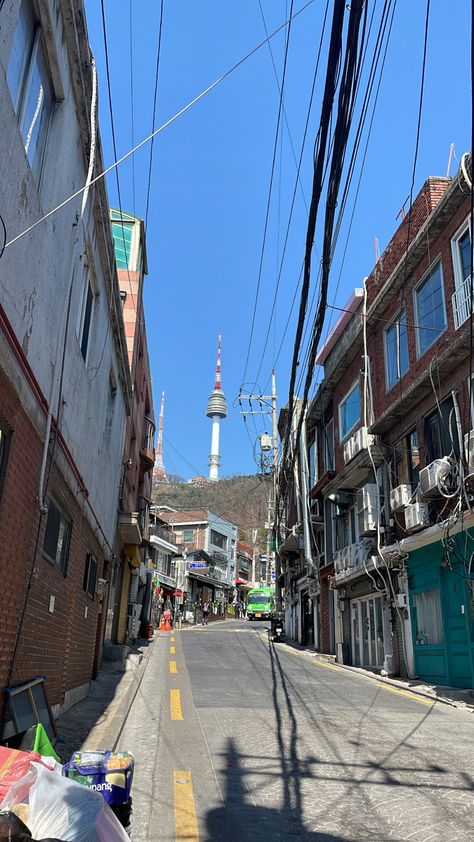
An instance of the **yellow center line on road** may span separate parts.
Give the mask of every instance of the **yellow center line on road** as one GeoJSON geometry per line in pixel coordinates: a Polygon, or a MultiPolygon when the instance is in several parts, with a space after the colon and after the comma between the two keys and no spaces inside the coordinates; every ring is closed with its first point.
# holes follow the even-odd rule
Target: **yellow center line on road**
{"type": "Polygon", "coordinates": [[[175,838],[176,842],[199,842],[199,837],[195,806],[191,771],[178,771],[174,770],[173,775],[174,809],[175,823],[175,838]]]}
{"type": "Polygon", "coordinates": [[[436,700],[429,699],[419,695],[411,693],[407,691],[381,683],[377,686],[380,688],[408,698],[418,702],[432,706],[434,705],[436,700]]]}
{"type": "Polygon", "coordinates": [[[177,665],[176,661],[172,660],[170,660],[169,663],[169,669],[170,673],[177,673],[177,665]]]}
{"type": "Polygon", "coordinates": [[[182,721],[183,719],[182,711],[181,706],[181,698],[179,689],[170,689],[170,715],[172,721],[182,721]]]}
{"type": "Polygon", "coordinates": [[[176,647],[174,646],[170,646],[169,650],[169,654],[172,655],[176,654],[176,647]]]}
{"type": "Polygon", "coordinates": [[[175,637],[173,636],[170,637],[170,642],[174,642],[173,643],[175,642],[175,637]]]}

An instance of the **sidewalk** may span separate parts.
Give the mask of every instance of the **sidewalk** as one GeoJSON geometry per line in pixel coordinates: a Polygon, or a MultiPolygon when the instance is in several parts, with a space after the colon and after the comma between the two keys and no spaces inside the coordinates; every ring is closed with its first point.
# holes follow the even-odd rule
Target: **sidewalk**
{"type": "Polygon", "coordinates": [[[408,679],[384,677],[377,673],[362,668],[336,663],[336,656],[319,653],[304,647],[294,641],[286,641],[278,643],[278,647],[285,646],[308,656],[308,659],[316,660],[323,663],[336,665],[339,669],[351,672],[381,683],[397,687],[413,694],[432,699],[438,703],[449,705],[456,708],[474,713],[474,690],[438,685],[428,684],[418,679],[408,679]]]}
{"type": "Polygon", "coordinates": [[[125,662],[103,661],[101,669],[96,680],[92,682],[89,695],[58,718],[55,723],[58,739],[55,749],[62,763],[69,761],[73,752],[83,749],[112,749],[116,747],[130,708],[139,689],[154,643],[159,636],[156,631],[152,640],[139,640],[130,650],[125,662]]]}

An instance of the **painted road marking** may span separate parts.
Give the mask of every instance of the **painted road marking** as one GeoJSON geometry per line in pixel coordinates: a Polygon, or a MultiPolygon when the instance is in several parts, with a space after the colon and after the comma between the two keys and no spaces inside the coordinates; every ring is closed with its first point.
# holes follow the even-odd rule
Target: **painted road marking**
{"type": "Polygon", "coordinates": [[[177,673],[177,666],[176,661],[171,660],[169,663],[169,669],[170,673],[177,673]]]}
{"type": "Polygon", "coordinates": [[[181,704],[180,689],[170,689],[170,713],[172,721],[182,721],[183,719],[181,704]]]}
{"type": "Polygon", "coordinates": [[[172,655],[176,654],[176,647],[174,646],[170,646],[169,650],[169,654],[172,655]]]}
{"type": "Polygon", "coordinates": [[[435,704],[435,700],[432,700],[419,695],[408,692],[404,690],[393,687],[386,684],[379,684],[379,688],[398,694],[418,702],[432,706],[435,704]]]}
{"type": "Polygon", "coordinates": [[[175,827],[175,838],[176,842],[199,842],[199,837],[195,806],[193,791],[191,771],[173,771],[173,778],[174,805],[175,827]]]}
{"type": "Polygon", "coordinates": [[[175,640],[174,636],[171,636],[170,638],[170,642],[175,642],[175,640]]]}

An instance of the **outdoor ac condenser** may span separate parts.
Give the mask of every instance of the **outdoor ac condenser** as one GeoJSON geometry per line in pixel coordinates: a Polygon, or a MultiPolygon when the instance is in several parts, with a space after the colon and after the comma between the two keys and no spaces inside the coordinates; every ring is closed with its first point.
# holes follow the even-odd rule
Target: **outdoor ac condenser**
{"type": "Polygon", "coordinates": [[[367,484],[357,491],[357,503],[359,526],[359,535],[369,535],[376,532],[379,518],[379,489],[377,484],[367,484]]]}
{"type": "Polygon", "coordinates": [[[390,506],[393,512],[397,512],[401,511],[408,505],[409,505],[412,494],[411,484],[401,484],[393,489],[390,493],[390,506]]]}
{"type": "Polygon", "coordinates": [[[474,473],[474,430],[469,431],[471,432],[465,434],[464,440],[465,456],[468,467],[470,473],[474,473]]]}
{"type": "Polygon", "coordinates": [[[418,503],[411,504],[406,507],[404,512],[405,516],[405,527],[407,532],[413,532],[423,528],[429,525],[429,513],[427,504],[416,502],[418,503]]]}
{"type": "Polygon", "coordinates": [[[451,469],[450,461],[445,457],[441,459],[437,459],[424,468],[420,470],[419,477],[419,482],[421,495],[425,497],[432,497],[440,495],[439,487],[439,483],[447,476],[451,469]]]}

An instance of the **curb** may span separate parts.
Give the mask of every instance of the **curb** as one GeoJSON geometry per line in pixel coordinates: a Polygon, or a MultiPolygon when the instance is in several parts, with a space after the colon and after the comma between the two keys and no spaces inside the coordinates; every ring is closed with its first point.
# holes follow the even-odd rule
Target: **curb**
{"type": "MultiPolygon", "coordinates": [[[[335,661],[335,656],[326,656],[301,647],[297,644],[283,640],[278,646],[286,646],[288,651],[308,656],[308,660],[315,661],[336,666],[339,670],[354,674],[360,677],[368,679],[390,687],[394,687],[405,691],[417,696],[430,700],[434,703],[439,703],[460,710],[465,710],[474,714],[474,697],[471,703],[463,700],[453,700],[446,697],[433,694],[426,692],[417,688],[413,688],[402,680],[388,678],[359,668],[344,664],[341,664],[335,661]]],[[[257,632],[259,635],[264,636],[264,632],[257,632]]]]}

